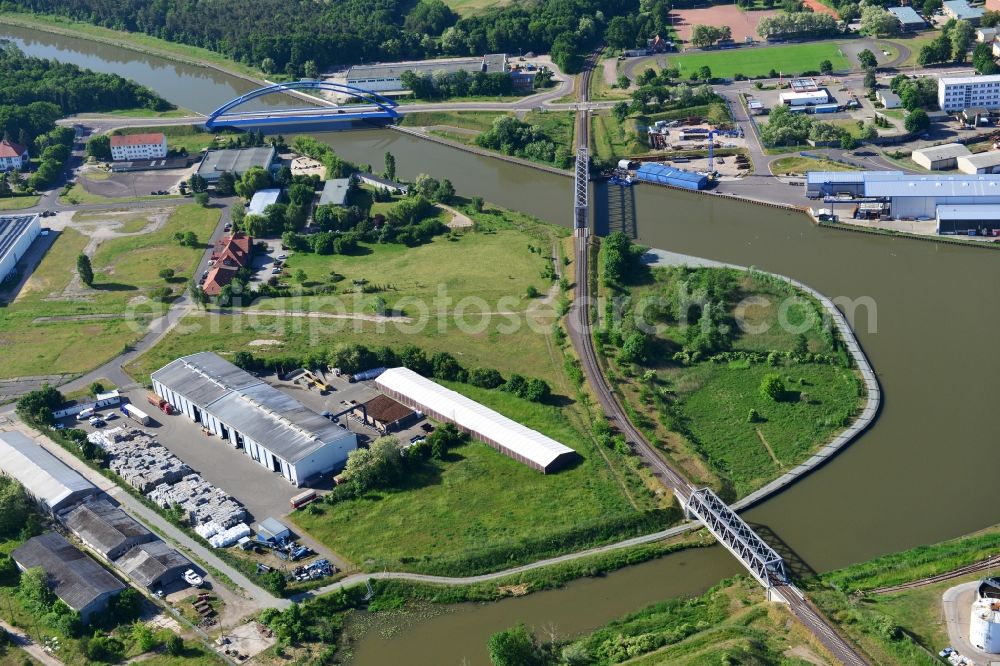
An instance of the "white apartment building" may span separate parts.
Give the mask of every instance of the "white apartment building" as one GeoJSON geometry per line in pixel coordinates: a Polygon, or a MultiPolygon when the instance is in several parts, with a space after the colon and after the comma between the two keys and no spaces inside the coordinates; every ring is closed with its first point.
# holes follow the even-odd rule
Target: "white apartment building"
{"type": "Polygon", "coordinates": [[[938,93],[938,102],[941,109],[949,113],[962,111],[968,108],[982,107],[988,109],[1000,109],[1000,75],[989,75],[987,76],[945,77],[939,78],[938,93]]]}
{"type": "Polygon", "coordinates": [[[3,139],[0,143],[0,171],[21,170],[28,166],[29,157],[29,153],[27,148],[16,143],[3,139]]]}
{"type": "Polygon", "coordinates": [[[113,161],[122,161],[167,158],[167,141],[164,133],[145,133],[147,134],[115,135],[110,137],[110,146],[113,161]]]}

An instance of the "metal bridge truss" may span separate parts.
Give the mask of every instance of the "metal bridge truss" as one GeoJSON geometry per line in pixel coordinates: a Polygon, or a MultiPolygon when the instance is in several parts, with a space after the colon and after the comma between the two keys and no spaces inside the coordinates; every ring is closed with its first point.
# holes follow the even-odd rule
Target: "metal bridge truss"
{"type": "Polygon", "coordinates": [[[588,230],[589,184],[589,152],[587,147],[579,147],[576,158],[575,171],[575,196],[574,219],[574,230],[588,230]]]}
{"type": "Polygon", "coordinates": [[[727,505],[708,488],[703,488],[692,492],[685,505],[685,509],[689,516],[700,520],[718,540],[744,564],[755,578],[767,589],[787,583],[784,563],[781,557],[767,544],[727,505]]]}
{"type": "Polygon", "coordinates": [[[345,84],[316,80],[304,80],[293,82],[275,84],[259,88],[234,99],[211,112],[205,122],[206,129],[228,126],[275,124],[297,120],[349,120],[381,118],[386,119],[394,119],[398,117],[396,101],[373,92],[345,84]],[[364,106],[376,108],[360,109],[352,109],[351,105],[332,107],[325,111],[322,107],[312,109],[274,110],[267,112],[244,112],[228,113],[233,109],[254,99],[264,96],[304,90],[332,91],[361,99],[364,106]]]}

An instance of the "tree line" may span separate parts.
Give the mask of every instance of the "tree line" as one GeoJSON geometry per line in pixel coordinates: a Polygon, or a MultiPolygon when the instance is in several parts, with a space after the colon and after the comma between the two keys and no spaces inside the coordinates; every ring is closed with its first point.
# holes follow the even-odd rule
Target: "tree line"
{"type": "Polygon", "coordinates": [[[663,32],[669,24],[669,0],[641,3],[637,0],[546,0],[493,7],[480,14],[460,18],[441,0],[341,0],[332,4],[306,0],[262,0],[250,3],[234,0],[203,2],[127,0],[11,0],[10,5],[22,10],[61,15],[113,29],[145,33],[165,40],[207,48],[270,73],[283,73],[290,77],[315,75],[320,69],[372,61],[390,61],[446,55],[480,55],[491,52],[550,52],[557,65],[570,72],[579,71],[585,53],[601,41],[610,21],[619,16],[614,33],[631,42],[663,32]]]}

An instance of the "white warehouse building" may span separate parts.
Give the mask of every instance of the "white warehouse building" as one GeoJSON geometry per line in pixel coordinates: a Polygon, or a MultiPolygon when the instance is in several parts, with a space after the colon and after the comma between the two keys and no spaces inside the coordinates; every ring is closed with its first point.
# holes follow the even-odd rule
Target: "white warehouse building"
{"type": "Polygon", "coordinates": [[[296,486],[307,485],[313,478],[344,466],[349,452],[358,448],[356,435],[336,425],[289,396],[211,352],[202,352],[175,360],[152,374],[153,389],[157,395],[166,400],[175,408],[269,470],[279,473],[296,486]]]}
{"type": "Polygon", "coordinates": [[[37,443],[18,431],[0,432],[0,472],[18,481],[42,510],[54,515],[97,493],[97,488],[77,472],[69,467],[37,443]]]}
{"type": "Polygon", "coordinates": [[[1000,109],[1000,75],[989,75],[985,76],[941,77],[938,82],[938,102],[941,110],[949,113],[962,111],[969,108],[978,107],[989,109],[1000,109]]]}
{"type": "Polygon", "coordinates": [[[40,232],[40,215],[18,215],[0,216],[0,284],[8,279],[20,259],[25,255],[32,243],[38,236],[40,232]]]}
{"type": "Polygon", "coordinates": [[[406,368],[400,367],[385,371],[375,381],[380,390],[393,399],[438,421],[453,423],[471,436],[482,441],[513,459],[545,473],[556,471],[577,457],[574,450],[540,433],[510,419],[452,390],[446,388],[406,368]]]}

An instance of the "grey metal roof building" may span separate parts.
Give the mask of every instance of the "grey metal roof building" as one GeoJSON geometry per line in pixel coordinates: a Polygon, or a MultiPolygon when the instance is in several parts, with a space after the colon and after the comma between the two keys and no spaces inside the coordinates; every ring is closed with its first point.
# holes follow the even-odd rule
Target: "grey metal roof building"
{"type": "Polygon", "coordinates": [[[6,280],[17,263],[40,233],[40,219],[38,214],[33,215],[10,215],[0,216],[0,283],[6,280]]]}
{"type": "Polygon", "coordinates": [[[315,476],[334,470],[346,463],[347,453],[357,447],[356,436],[309,409],[296,400],[211,352],[202,352],[175,360],[152,374],[154,392],[187,416],[267,468],[280,473],[293,484],[302,485],[315,476]]]}
{"type": "Polygon", "coordinates": [[[223,171],[229,172],[239,177],[252,167],[257,166],[268,170],[275,157],[275,148],[271,146],[250,148],[236,149],[210,150],[205,153],[198,168],[197,173],[210,183],[216,182],[223,171]]]}
{"type": "Polygon", "coordinates": [[[160,539],[134,547],[117,560],[116,565],[130,578],[138,584],[151,588],[171,582],[179,577],[188,569],[193,568],[191,561],[160,539]]]}
{"type": "Polygon", "coordinates": [[[92,499],[74,508],[65,514],[63,521],[70,530],[85,544],[109,560],[115,560],[137,545],[155,540],[155,535],[121,509],[105,499],[92,499]]]}
{"type": "Polygon", "coordinates": [[[75,504],[97,492],[97,488],[78,473],[70,468],[38,444],[18,431],[0,432],[0,472],[17,480],[24,487],[26,492],[45,510],[54,514],[75,504]]]}
{"type": "Polygon", "coordinates": [[[403,90],[401,77],[404,72],[409,71],[424,75],[440,71],[451,73],[461,71],[470,72],[501,73],[507,71],[507,54],[489,54],[482,57],[472,57],[417,61],[410,61],[353,66],[348,71],[346,77],[348,85],[376,92],[403,90]]]}
{"type": "Polygon", "coordinates": [[[918,30],[926,26],[924,19],[910,6],[904,6],[902,7],[890,7],[886,10],[895,16],[903,30],[918,30]]]}
{"type": "Polygon", "coordinates": [[[1000,218],[995,214],[1000,202],[1000,175],[983,174],[975,175],[935,175],[891,174],[871,172],[855,172],[853,182],[843,182],[839,176],[826,182],[822,172],[815,172],[807,180],[807,194],[815,198],[822,196],[832,204],[844,203],[852,206],[860,201],[886,204],[889,216],[896,219],[938,220],[938,233],[996,234],[1000,231],[1000,218]]]}
{"type": "Polygon", "coordinates": [[[87,623],[92,615],[105,609],[110,599],[125,589],[124,585],[108,571],[84,553],[71,545],[64,537],[53,531],[30,539],[11,553],[12,557],[22,571],[39,567],[47,574],[49,584],[56,596],[72,609],[80,613],[82,622],[87,623]]]}
{"type": "Polygon", "coordinates": [[[319,205],[333,205],[344,206],[350,189],[351,178],[338,178],[325,181],[323,190],[319,201],[319,205]]]}

